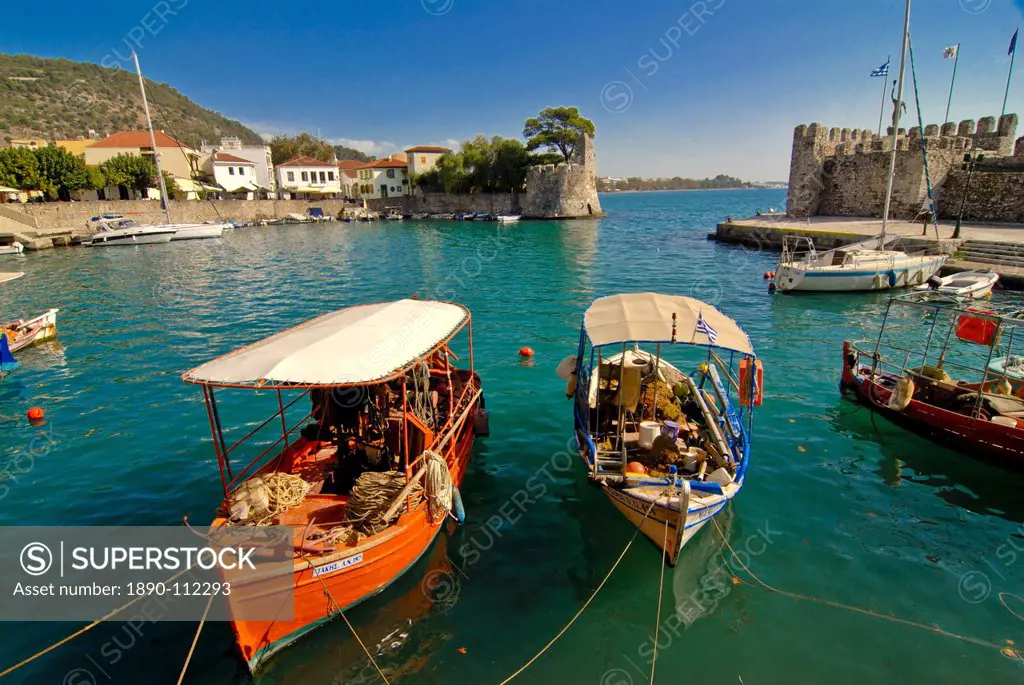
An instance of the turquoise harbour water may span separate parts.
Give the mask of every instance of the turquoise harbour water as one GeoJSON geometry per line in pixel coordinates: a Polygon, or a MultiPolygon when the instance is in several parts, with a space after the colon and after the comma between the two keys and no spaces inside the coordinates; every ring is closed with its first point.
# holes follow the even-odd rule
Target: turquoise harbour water
{"type": "MultiPolygon", "coordinates": [[[[629,540],[631,529],[564,453],[572,434],[571,411],[553,367],[575,350],[582,311],[599,295],[644,289],[689,295],[716,303],[745,327],[765,365],[766,401],[755,419],[753,459],[744,491],[718,523],[742,561],[765,582],[780,589],[887,614],[994,644],[1024,643],[1024,477],[978,462],[913,436],[841,398],[837,390],[843,338],[871,336],[884,309],[885,295],[770,296],[762,277],[775,255],[718,245],[705,239],[720,218],[784,204],[784,190],[617,194],[601,198],[609,217],[598,222],[525,222],[505,230],[493,224],[336,224],[238,229],[219,241],[121,249],[70,249],[4,259],[1,268],[27,271],[25,278],[0,286],[0,314],[9,319],[60,306],[60,344],[23,352],[21,368],[0,383],[0,473],[7,474],[0,509],[0,525],[174,525],[189,511],[193,522],[207,523],[221,498],[205,413],[198,390],[179,381],[183,370],[319,314],[349,305],[418,295],[451,297],[473,310],[476,362],[485,387],[493,435],[479,442],[462,489],[469,520],[450,531],[392,588],[349,612],[350,619],[393,683],[498,683],[532,657],[586,601],[629,540]],[[30,405],[46,409],[47,426],[33,429],[23,418],[30,405]],[[531,500],[520,509],[509,504],[533,477],[531,500]],[[515,352],[526,344],[537,350],[533,365],[522,364],[515,352]]],[[[728,569],[720,531],[710,525],[692,542],[676,569],[666,569],[656,682],[746,683],[1021,683],[1024,662],[983,646],[859,613],[776,594],[756,585],[736,562],[728,569]]],[[[659,554],[641,538],[577,624],[516,683],[647,683],[660,571],[659,554]]],[[[188,623],[105,624],[7,678],[11,683],[175,683],[196,626],[188,623]]],[[[380,683],[344,622],[334,622],[273,659],[258,683],[380,683]]],[[[226,624],[207,624],[184,682],[203,685],[250,682],[226,624]]],[[[70,633],[75,624],[0,624],[0,666],[6,667],[70,633]]]]}

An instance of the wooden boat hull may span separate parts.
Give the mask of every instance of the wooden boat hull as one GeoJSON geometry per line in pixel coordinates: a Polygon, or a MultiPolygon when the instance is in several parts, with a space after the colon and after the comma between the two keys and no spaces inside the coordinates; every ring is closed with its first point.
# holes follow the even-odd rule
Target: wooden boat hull
{"type": "Polygon", "coordinates": [[[881,383],[877,377],[870,377],[868,367],[853,368],[850,363],[853,345],[848,341],[844,343],[843,367],[841,389],[851,392],[861,404],[901,426],[935,441],[966,453],[1017,468],[1024,468],[1024,431],[1019,420],[1017,426],[1006,426],[981,418],[972,417],[912,399],[907,407],[900,412],[887,407],[893,391],[881,383]]]}
{"type": "MultiPolygon", "coordinates": [[[[364,540],[354,548],[323,556],[299,555],[294,572],[294,613],[292,618],[275,621],[234,621],[232,625],[241,654],[254,675],[277,652],[313,630],[325,624],[344,611],[384,591],[420,559],[428,550],[443,526],[444,521],[431,522],[422,508],[403,515],[395,526],[364,540]]],[[[456,445],[454,462],[451,467],[452,483],[458,487],[468,465],[474,440],[472,425],[467,424],[456,445]]]]}
{"type": "Polygon", "coordinates": [[[10,351],[15,352],[33,345],[55,339],[57,334],[56,321],[58,309],[52,309],[34,318],[0,325],[0,329],[13,330],[16,337],[13,341],[9,339],[10,351]]]}
{"type": "Polygon", "coordinates": [[[940,269],[946,260],[945,256],[925,256],[917,257],[908,255],[889,264],[859,268],[836,267],[808,268],[802,263],[778,264],[774,281],[780,292],[800,291],[864,291],[885,290],[923,284],[940,269]]]}
{"type": "Polygon", "coordinates": [[[670,566],[675,566],[684,547],[710,520],[714,516],[720,513],[732,498],[723,497],[710,504],[692,503],[688,509],[684,526],[681,535],[679,526],[680,520],[679,500],[675,498],[667,501],[663,498],[651,508],[651,500],[632,495],[627,491],[605,485],[602,489],[610,501],[621,514],[643,533],[657,548],[661,550],[670,566]]]}

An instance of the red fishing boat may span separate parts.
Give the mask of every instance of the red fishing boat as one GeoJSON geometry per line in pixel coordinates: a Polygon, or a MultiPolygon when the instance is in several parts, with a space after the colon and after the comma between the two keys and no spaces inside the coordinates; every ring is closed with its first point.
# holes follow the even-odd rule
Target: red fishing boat
{"type": "MultiPolygon", "coordinates": [[[[185,373],[182,380],[202,386],[225,498],[212,526],[290,525],[295,530],[293,568],[294,606],[282,607],[280,620],[232,622],[241,654],[254,674],[274,652],[389,586],[427,551],[448,515],[462,516],[458,488],[467,467],[475,436],[488,433],[479,376],[473,370],[471,317],[468,310],[454,303],[408,300],[344,308],[243,348],[185,373]],[[221,417],[239,412],[221,399],[226,387],[274,394],[276,412],[229,447],[221,417]],[[259,452],[239,470],[232,456],[246,445],[259,452]],[[456,368],[458,343],[469,368],[456,368]],[[280,437],[269,446],[264,431],[272,428],[280,437]]],[[[227,597],[234,617],[241,614],[242,592],[227,597]]]]}
{"type": "Polygon", "coordinates": [[[1016,468],[1024,467],[1024,379],[1012,369],[1019,356],[1013,353],[1014,343],[1024,344],[1024,319],[1018,311],[999,311],[990,305],[967,305],[956,299],[936,293],[920,293],[890,299],[877,340],[844,342],[841,389],[854,395],[860,403],[902,426],[972,456],[982,457],[1016,468]]]}

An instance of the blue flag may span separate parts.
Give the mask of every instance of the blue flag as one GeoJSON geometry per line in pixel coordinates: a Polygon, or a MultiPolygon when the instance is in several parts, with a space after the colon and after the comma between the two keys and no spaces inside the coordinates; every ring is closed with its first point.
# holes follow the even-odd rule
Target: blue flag
{"type": "Polygon", "coordinates": [[[1011,39],[1008,50],[1008,55],[1014,54],[1016,45],[1019,29],[1019,27],[1014,33],[1011,39]]]}
{"type": "Polygon", "coordinates": [[[18,366],[18,362],[15,359],[10,349],[7,335],[4,333],[0,335],[0,371],[8,371],[12,370],[18,366]]]}
{"type": "Polygon", "coordinates": [[[889,61],[888,61],[872,71],[870,74],[871,77],[883,77],[888,75],[889,71],[889,61]]]}

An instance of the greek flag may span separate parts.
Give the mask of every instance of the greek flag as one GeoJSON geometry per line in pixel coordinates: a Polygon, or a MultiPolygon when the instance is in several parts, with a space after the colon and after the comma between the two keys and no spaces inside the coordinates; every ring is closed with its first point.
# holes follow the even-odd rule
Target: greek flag
{"type": "Polygon", "coordinates": [[[699,312],[696,324],[696,331],[704,334],[712,344],[716,343],[718,335],[717,331],[710,326],[703,318],[699,312]]]}
{"type": "Polygon", "coordinates": [[[888,75],[889,71],[889,60],[887,62],[872,71],[870,74],[871,77],[884,77],[888,75]]]}

